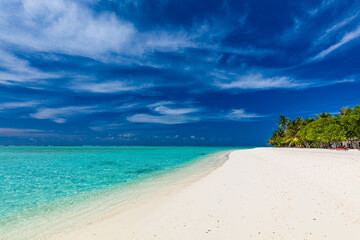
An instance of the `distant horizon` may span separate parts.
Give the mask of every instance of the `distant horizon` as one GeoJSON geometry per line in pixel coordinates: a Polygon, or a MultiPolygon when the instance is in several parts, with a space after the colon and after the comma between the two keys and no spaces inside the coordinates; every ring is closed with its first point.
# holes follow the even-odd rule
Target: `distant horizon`
{"type": "Polygon", "coordinates": [[[264,146],[276,128],[278,115],[311,117],[322,112],[336,113],[344,106],[354,107],[360,103],[360,24],[360,5],[355,1],[271,1],[263,0],[155,1],[86,0],[82,1],[66,0],[40,1],[0,1],[0,145],[125,145],[264,146]]]}
{"type": "Polygon", "coordinates": [[[83,147],[89,146],[92,147],[137,147],[229,147],[233,148],[242,147],[250,148],[265,147],[272,147],[270,146],[242,146],[232,145],[234,146],[228,145],[2,145],[0,144],[1,147],[14,146],[20,147],[23,146],[57,146],[62,147],[60,146],[68,147],[66,146],[83,147]]]}

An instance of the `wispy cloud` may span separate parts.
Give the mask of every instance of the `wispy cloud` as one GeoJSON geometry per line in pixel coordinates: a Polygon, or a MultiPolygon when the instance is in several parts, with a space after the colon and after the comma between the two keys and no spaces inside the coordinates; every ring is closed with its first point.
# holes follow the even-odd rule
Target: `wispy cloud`
{"type": "Polygon", "coordinates": [[[179,108],[171,107],[167,106],[173,104],[173,102],[172,102],[157,102],[159,103],[151,104],[148,106],[154,111],[160,114],[167,115],[179,115],[191,113],[199,111],[199,109],[195,108],[179,108]]]}
{"type": "Polygon", "coordinates": [[[203,49],[218,53],[223,53],[239,55],[252,56],[265,56],[272,55],[276,52],[275,51],[270,49],[263,49],[257,48],[250,46],[246,48],[237,48],[220,46],[217,44],[211,45],[202,43],[202,44],[197,45],[198,50],[199,49],[203,49]]]}
{"type": "Polygon", "coordinates": [[[25,60],[21,59],[10,53],[1,49],[1,44],[0,46],[0,84],[9,84],[9,85],[23,82],[27,82],[37,80],[38,82],[46,79],[57,78],[58,76],[57,74],[49,73],[45,73],[35,68],[30,66],[29,62],[25,60]]]}
{"type": "Polygon", "coordinates": [[[24,47],[30,48],[37,51],[45,51],[75,54],[90,56],[94,56],[105,51],[119,51],[124,48],[124,44],[130,39],[135,30],[131,23],[122,21],[112,14],[106,13],[95,15],[86,7],[74,2],[65,0],[42,1],[25,0],[12,3],[2,2],[1,6],[2,10],[2,18],[3,22],[8,21],[8,24],[4,24],[0,30],[9,33],[1,36],[2,40],[24,47]],[[15,20],[18,24],[12,25],[15,20]]]}
{"type": "Polygon", "coordinates": [[[260,73],[252,74],[252,73],[245,75],[240,75],[233,73],[228,73],[216,72],[212,74],[215,79],[214,85],[218,87],[224,89],[248,89],[252,90],[261,89],[287,88],[302,88],[310,85],[308,83],[304,83],[296,81],[288,77],[277,77],[279,76],[271,77],[265,77],[260,73]]]}
{"type": "Polygon", "coordinates": [[[142,35],[145,41],[142,45],[144,52],[161,51],[177,51],[185,48],[194,47],[197,45],[193,41],[191,34],[183,31],[176,31],[171,33],[163,31],[157,31],[153,32],[150,32],[142,35]]]}
{"type": "MultiPolygon", "coordinates": [[[[19,0],[10,2],[0,1],[0,41],[5,44],[0,44],[0,84],[19,84],[29,87],[27,82],[31,81],[38,85],[42,83],[49,83],[49,79],[57,78],[76,79],[70,86],[70,90],[99,93],[112,93],[136,90],[140,88],[149,87],[150,84],[129,84],[129,81],[118,80],[98,79],[88,82],[77,81],[75,72],[47,72],[33,66],[29,61],[17,57],[6,50],[8,46],[27,55],[31,53],[64,54],[71,56],[82,56],[98,60],[107,63],[112,62],[122,66],[127,65],[136,65],[157,67],[156,58],[150,57],[157,52],[179,52],[186,48],[202,48],[201,38],[209,33],[202,31],[202,25],[194,27],[191,31],[187,31],[182,28],[172,29],[160,29],[144,31],[139,31],[133,23],[121,18],[115,14],[105,11],[97,12],[81,2],[66,0],[40,1],[27,0],[19,0]]],[[[242,52],[254,52],[253,48],[242,52]]],[[[235,48],[230,51],[239,51],[235,48]]]]}
{"type": "Polygon", "coordinates": [[[337,31],[351,22],[356,18],[359,16],[360,11],[357,11],[356,13],[351,16],[346,18],[332,26],[326,30],[324,34],[320,37],[318,41],[315,42],[317,43],[327,37],[329,34],[334,32],[337,31]]]}
{"type": "Polygon", "coordinates": [[[12,109],[21,108],[29,108],[37,106],[42,103],[38,101],[33,100],[35,101],[31,101],[13,102],[8,102],[0,103],[0,110],[12,109]]]}
{"type": "Polygon", "coordinates": [[[249,113],[244,109],[232,109],[229,113],[225,114],[225,116],[224,117],[231,120],[238,121],[251,120],[251,119],[264,117],[265,116],[254,113],[249,113]]]}
{"type": "Polygon", "coordinates": [[[95,82],[90,82],[82,81],[80,82],[76,82],[69,87],[71,89],[75,91],[87,92],[100,93],[110,93],[125,92],[138,90],[152,86],[151,84],[147,84],[139,85],[130,84],[124,81],[117,81],[95,82]]]}
{"type": "MultiPolygon", "coordinates": [[[[264,11],[264,6],[250,1],[246,4],[241,1],[204,1],[186,5],[186,16],[179,16],[178,12],[184,11],[180,3],[161,0],[152,5],[145,0],[106,1],[60,0],[45,1],[37,0],[0,1],[0,85],[1,91],[0,106],[4,127],[13,127],[12,134],[21,134],[15,127],[28,126],[22,133],[35,133],[39,125],[44,129],[53,127],[59,131],[60,138],[75,130],[80,137],[96,144],[95,135],[106,141],[121,139],[143,138],[146,134],[164,139],[179,130],[189,131],[187,139],[192,135],[199,136],[200,128],[211,127],[211,122],[252,121],[262,120],[267,117],[257,101],[242,101],[246,97],[255,98],[275,93],[273,102],[279,102],[293,90],[305,97],[315,91],[326,102],[333,88],[319,88],[328,85],[342,83],[341,87],[353,93],[350,85],[358,86],[356,45],[360,35],[358,24],[360,13],[356,3],[333,0],[312,2],[294,1],[272,1],[272,12],[264,11]],[[346,47],[350,50],[338,55],[339,66],[335,69],[332,62],[320,60],[346,47]],[[161,126],[160,124],[200,123],[180,126],[161,126]],[[320,87],[309,92],[305,88],[320,87]],[[137,133],[134,137],[127,133],[137,133]]],[[[294,99],[296,111],[301,110],[301,104],[307,104],[308,100],[294,99]]],[[[346,91],[342,91],[339,95],[347,95],[346,91]]],[[[207,133],[217,135],[219,131],[207,133]]],[[[285,108],[291,103],[284,103],[285,108]]]]}
{"type": "Polygon", "coordinates": [[[132,133],[121,133],[123,134],[118,134],[117,137],[121,140],[128,141],[132,140],[136,140],[137,139],[136,134],[132,133]]]}
{"type": "Polygon", "coordinates": [[[109,123],[101,121],[102,122],[96,122],[91,126],[89,128],[94,131],[99,132],[105,131],[108,130],[114,130],[118,129],[124,125],[124,123],[109,123]]]}
{"type": "Polygon", "coordinates": [[[178,52],[186,48],[205,49],[215,52],[249,55],[266,55],[274,51],[266,49],[259,49],[250,46],[243,49],[221,46],[221,42],[233,29],[224,20],[216,19],[207,19],[202,22],[195,22],[190,30],[186,30],[182,27],[169,29],[156,28],[155,30],[141,31],[131,22],[121,18],[115,14],[105,11],[96,12],[80,2],[65,0],[42,1],[36,0],[19,0],[12,3],[6,2],[0,2],[0,33],[7,33],[0,35],[0,40],[28,51],[60,53],[84,56],[105,61],[112,61],[120,58],[113,53],[123,56],[132,56],[127,61],[134,61],[133,57],[145,58],[147,54],[155,52],[178,52]]]}
{"type": "Polygon", "coordinates": [[[338,0],[322,0],[320,4],[314,8],[311,9],[307,11],[309,14],[314,16],[318,14],[320,12],[325,10],[329,7],[333,5],[338,0]]]}
{"type": "Polygon", "coordinates": [[[169,124],[179,124],[191,122],[199,120],[199,118],[182,115],[160,115],[140,114],[136,114],[131,116],[130,116],[126,119],[131,122],[150,123],[169,124]]]}
{"type": "Polygon", "coordinates": [[[196,46],[192,41],[193,35],[181,30],[167,31],[158,30],[146,32],[139,32],[132,23],[123,19],[119,18],[116,14],[108,12],[95,12],[83,3],[67,0],[40,1],[26,0],[12,2],[0,2],[0,32],[5,33],[1,35],[0,40],[16,45],[20,48],[32,51],[50,52],[84,56],[107,61],[114,59],[113,53],[132,56],[131,55],[142,56],[144,53],[156,51],[178,51],[179,49],[196,46]]]}
{"type": "Polygon", "coordinates": [[[310,59],[310,61],[315,61],[320,60],[327,56],[327,55],[331,53],[337,49],[355,39],[359,38],[360,36],[360,24],[357,28],[350,32],[345,34],[340,41],[324,50],[319,53],[310,59]]]}
{"type": "Polygon", "coordinates": [[[120,106],[115,107],[114,109],[122,111],[131,110],[138,108],[141,108],[141,104],[136,102],[137,103],[132,103],[124,104],[120,106]]]}
{"type": "Polygon", "coordinates": [[[196,116],[192,116],[191,114],[200,111],[196,108],[184,108],[174,107],[174,103],[170,101],[164,101],[148,105],[148,108],[158,115],[144,114],[136,114],[128,117],[127,120],[131,122],[153,123],[168,124],[178,124],[196,121],[198,121],[200,118],[196,116]]]}
{"type": "Polygon", "coordinates": [[[309,34],[309,27],[316,17],[328,10],[332,6],[338,2],[337,0],[324,0],[317,4],[312,3],[309,8],[309,4],[303,4],[303,2],[299,2],[303,9],[302,14],[298,14],[294,16],[291,16],[293,24],[288,28],[286,28],[284,32],[280,35],[280,40],[285,44],[293,44],[294,41],[299,41],[299,40],[303,41],[304,37],[304,34],[309,34]]]}
{"type": "Polygon", "coordinates": [[[217,112],[213,110],[209,109],[202,109],[201,113],[197,108],[178,109],[172,108],[158,109],[157,105],[161,105],[160,106],[172,104],[171,102],[161,102],[150,105],[151,109],[159,115],[151,114],[136,114],[128,117],[127,120],[131,122],[151,123],[168,124],[180,124],[198,121],[222,121],[226,120],[239,121],[250,121],[259,118],[265,117],[266,116],[255,113],[248,112],[244,109],[232,109],[228,111],[224,112],[223,111],[217,112]]]}
{"type": "Polygon", "coordinates": [[[102,111],[97,108],[98,107],[90,106],[67,106],[69,107],[53,108],[43,108],[39,109],[36,113],[31,114],[30,116],[36,119],[48,119],[53,121],[57,123],[65,123],[68,117],[70,117],[81,114],[89,114],[98,112],[102,111]]]}
{"type": "Polygon", "coordinates": [[[0,128],[0,136],[3,137],[20,137],[39,136],[47,136],[54,135],[44,132],[43,130],[35,129],[27,129],[9,128],[0,128]]]}

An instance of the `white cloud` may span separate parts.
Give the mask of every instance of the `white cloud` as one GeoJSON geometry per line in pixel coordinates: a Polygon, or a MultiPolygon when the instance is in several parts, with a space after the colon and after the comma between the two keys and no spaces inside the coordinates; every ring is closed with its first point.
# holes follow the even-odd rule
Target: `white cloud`
{"type": "Polygon", "coordinates": [[[105,129],[103,127],[99,126],[90,126],[89,128],[94,131],[102,131],[105,129]]]}
{"type": "Polygon", "coordinates": [[[310,61],[315,61],[323,59],[326,56],[342,46],[351,41],[360,37],[360,24],[356,29],[351,32],[345,34],[339,42],[333,45],[322,51],[318,54],[310,59],[310,61]]]}
{"type": "Polygon", "coordinates": [[[8,33],[1,36],[2,40],[9,42],[38,51],[46,51],[89,56],[94,56],[105,51],[119,51],[125,47],[125,43],[129,41],[135,30],[131,23],[125,22],[119,19],[115,15],[108,13],[104,13],[95,15],[90,9],[75,2],[66,0],[54,0],[50,1],[30,0],[24,0],[11,3],[2,2],[0,5],[3,24],[1,26],[0,31],[8,33]]]}
{"type": "Polygon", "coordinates": [[[226,53],[240,55],[257,56],[255,55],[261,56],[268,55],[272,55],[276,52],[275,51],[267,49],[258,49],[253,47],[245,48],[238,48],[224,47],[220,47],[216,46],[214,47],[210,47],[207,49],[211,50],[215,50],[222,53],[226,53]]]}
{"type": "Polygon", "coordinates": [[[54,122],[59,123],[62,124],[60,123],[65,123],[66,121],[66,119],[62,118],[57,118],[53,119],[54,122]]]}
{"type": "Polygon", "coordinates": [[[135,140],[137,139],[136,134],[132,133],[125,133],[121,134],[118,134],[117,136],[119,140],[124,140],[126,141],[135,140]]]}
{"type": "Polygon", "coordinates": [[[68,106],[70,107],[52,108],[43,108],[39,109],[36,113],[29,115],[32,117],[36,119],[48,119],[53,121],[57,123],[65,123],[67,117],[71,117],[75,115],[82,114],[89,114],[102,111],[97,108],[92,106],[68,106]]]}
{"type": "Polygon", "coordinates": [[[154,32],[146,33],[142,35],[144,40],[145,40],[143,47],[146,52],[157,51],[177,51],[180,49],[192,47],[196,47],[196,44],[191,40],[193,40],[191,34],[189,34],[183,31],[177,31],[169,34],[168,32],[158,31],[159,32],[154,32]]]}
{"type": "Polygon", "coordinates": [[[165,108],[160,110],[157,108],[167,105],[174,104],[173,102],[166,101],[160,102],[149,105],[151,109],[155,109],[153,111],[162,115],[148,114],[136,114],[128,117],[127,120],[131,122],[151,123],[168,124],[178,124],[199,121],[202,119],[212,120],[227,119],[235,121],[248,121],[255,118],[260,118],[265,116],[259,114],[246,112],[245,109],[233,109],[226,113],[215,113],[212,111],[204,111],[202,115],[196,114],[197,115],[191,114],[199,111],[195,108],[192,108],[192,110],[184,109],[170,109],[165,108]]]}
{"type": "Polygon", "coordinates": [[[185,108],[169,107],[169,105],[175,105],[177,104],[171,101],[161,101],[159,102],[158,102],[148,105],[149,108],[155,112],[165,115],[179,115],[197,112],[200,110],[196,108],[185,108]]]}
{"type": "Polygon", "coordinates": [[[357,18],[360,12],[359,10],[358,12],[357,12],[351,16],[346,18],[332,26],[325,31],[325,32],[319,39],[316,43],[317,43],[327,37],[329,34],[338,30],[345,26],[351,22],[356,18],[357,18]]]}
{"type": "Polygon", "coordinates": [[[333,4],[336,3],[337,0],[323,0],[317,7],[310,9],[307,11],[310,15],[314,16],[318,14],[320,12],[325,10],[333,4]]]}
{"type": "Polygon", "coordinates": [[[308,83],[301,83],[294,80],[288,77],[264,77],[261,73],[256,74],[238,75],[239,74],[229,73],[216,72],[212,74],[216,78],[215,85],[223,89],[262,89],[285,88],[294,88],[305,87],[309,85],[308,83]]]}
{"type": "MultiPolygon", "coordinates": [[[[210,20],[200,23],[194,22],[193,28],[189,31],[179,28],[171,31],[159,29],[146,32],[139,31],[132,23],[121,18],[110,12],[95,12],[86,5],[78,1],[62,0],[43,1],[39,0],[15,0],[13,1],[0,1],[0,40],[13,44],[25,50],[34,51],[60,53],[85,56],[105,61],[113,61],[120,58],[135,55],[141,59],[146,58],[146,53],[157,51],[177,52],[186,48],[205,48],[213,51],[228,52],[247,55],[268,54],[269,50],[259,50],[252,48],[242,50],[218,46],[225,34],[233,31],[227,27],[226,21],[210,20]],[[122,56],[114,56],[113,52],[122,56]]],[[[119,3],[123,7],[127,7],[128,3],[119,3]]]]}
{"type": "Polygon", "coordinates": [[[303,36],[309,33],[308,30],[309,25],[313,20],[313,18],[317,17],[319,13],[324,13],[330,7],[337,2],[339,1],[337,0],[324,0],[317,4],[312,4],[313,8],[308,8],[310,7],[306,4],[303,5],[304,9],[300,9],[306,13],[304,14],[295,16],[292,20],[293,23],[291,27],[287,28],[280,36],[279,40],[283,42],[285,44],[289,44],[289,42],[294,41],[302,41],[303,36]]]}
{"type": "Polygon", "coordinates": [[[169,105],[174,105],[174,103],[169,101],[161,101],[163,102],[158,102],[147,106],[155,112],[156,112],[160,114],[167,115],[181,115],[195,112],[200,111],[196,108],[183,108],[169,107],[169,105]]]}
{"type": "Polygon", "coordinates": [[[71,86],[69,88],[76,91],[80,91],[98,93],[113,93],[131,91],[138,90],[146,87],[150,87],[150,83],[149,85],[143,85],[137,86],[128,84],[127,82],[121,81],[109,81],[97,83],[87,82],[82,81],[84,82],[77,82],[75,83],[71,86]]]}
{"type": "MultiPolygon", "coordinates": [[[[183,49],[188,48],[207,49],[215,54],[222,53],[227,53],[247,55],[260,55],[272,53],[268,50],[263,50],[250,47],[245,49],[237,49],[221,46],[221,39],[232,30],[226,27],[226,21],[208,20],[201,23],[194,21],[193,28],[188,31],[182,28],[167,30],[158,29],[144,32],[140,31],[130,22],[113,13],[104,11],[96,12],[82,1],[62,0],[43,1],[39,0],[14,0],[12,1],[0,1],[0,41],[23,53],[45,53],[44,55],[66,54],[76,56],[83,56],[106,62],[115,62],[124,65],[138,64],[143,66],[162,67],[166,65],[172,67],[170,63],[156,63],[151,53],[158,51],[179,52],[183,49]]],[[[46,83],[45,79],[65,77],[75,79],[75,73],[62,72],[50,73],[37,69],[27,61],[10,54],[5,55],[6,51],[0,47],[0,66],[7,70],[0,72],[0,84],[8,84],[32,81],[36,84],[46,83]],[[2,61],[6,63],[2,67],[2,61]]],[[[112,93],[136,90],[152,86],[148,84],[137,86],[121,79],[114,81],[100,79],[104,83],[75,81],[68,88],[77,91],[100,93],[112,93]]],[[[127,6],[141,7],[129,1],[119,4],[123,9],[127,6]]]]}
{"type": "Polygon", "coordinates": [[[122,133],[124,134],[120,134],[117,136],[126,138],[133,137],[136,135],[134,133],[122,133]]]}
{"type": "Polygon", "coordinates": [[[175,103],[172,101],[158,101],[160,102],[156,102],[148,105],[147,106],[152,109],[153,108],[159,106],[167,105],[171,105],[175,103]]]}
{"type": "Polygon", "coordinates": [[[92,124],[94,125],[89,127],[91,130],[99,132],[107,130],[113,130],[118,129],[124,125],[124,123],[123,122],[119,123],[109,123],[102,121],[98,121],[100,122],[96,122],[92,124]]]}
{"type": "Polygon", "coordinates": [[[199,117],[189,116],[189,114],[200,111],[196,108],[183,108],[169,107],[169,105],[176,105],[176,103],[169,101],[162,101],[158,102],[148,105],[147,107],[156,113],[161,115],[141,114],[136,114],[128,117],[127,120],[131,122],[155,123],[166,124],[178,124],[196,121],[199,120],[199,117]]]}
{"type": "MultiPolygon", "coordinates": [[[[31,67],[29,63],[25,60],[20,59],[9,52],[5,51],[0,48],[0,68],[7,70],[0,70],[0,84],[13,84],[17,82],[26,82],[43,79],[55,78],[58,77],[56,74],[42,72],[35,68],[31,67]]],[[[1,36],[0,39],[1,41],[1,36]]]]}
{"type": "Polygon", "coordinates": [[[17,137],[34,136],[40,135],[44,132],[42,130],[34,129],[26,129],[8,128],[0,128],[0,136],[5,137],[17,137]]]}
{"type": "Polygon", "coordinates": [[[34,107],[40,104],[40,102],[38,101],[24,101],[22,102],[10,102],[0,103],[0,110],[10,109],[21,108],[29,108],[34,107]]]}
{"type": "MultiPolygon", "coordinates": [[[[188,32],[182,29],[175,29],[171,32],[162,30],[143,32],[138,31],[132,23],[121,18],[110,12],[95,12],[86,5],[79,1],[63,0],[42,1],[38,0],[15,0],[13,1],[0,1],[0,41],[24,53],[44,53],[49,54],[56,53],[79,56],[83,56],[106,62],[116,62],[125,65],[137,64],[142,65],[152,65],[152,60],[147,60],[147,53],[158,51],[178,51],[184,48],[196,47],[196,38],[200,37],[196,33],[188,32]]],[[[33,67],[28,61],[21,59],[7,52],[4,47],[0,46],[0,68],[5,69],[0,71],[0,84],[19,84],[26,82],[33,81],[37,84],[46,83],[45,79],[67,77],[67,72],[49,73],[33,67]]],[[[85,91],[101,93],[110,93],[135,90],[139,88],[149,87],[151,85],[135,86],[127,84],[122,81],[108,81],[102,83],[87,83],[81,84],[76,81],[70,89],[77,91],[85,91]]],[[[69,76],[73,78],[74,74],[69,76]]]]}
{"type": "Polygon", "coordinates": [[[146,114],[137,114],[130,116],[126,119],[131,122],[151,123],[168,124],[178,124],[196,121],[200,119],[199,118],[182,115],[159,115],[161,116],[146,114]]]}
{"type": "Polygon", "coordinates": [[[253,119],[253,118],[257,118],[264,117],[264,116],[254,113],[249,113],[244,110],[246,109],[232,109],[229,113],[224,116],[225,118],[237,121],[253,119]]]}
{"type": "Polygon", "coordinates": [[[182,48],[194,47],[193,39],[194,35],[190,34],[183,30],[175,30],[171,32],[159,30],[147,32],[139,32],[131,22],[121,19],[113,13],[107,12],[96,13],[86,5],[76,1],[66,0],[54,0],[50,1],[32,0],[15,0],[11,2],[0,1],[0,40],[16,45],[21,48],[32,51],[50,52],[84,56],[106,61],[116,59],[112,54],[113,53],[130,56],[134,55],[142,57],[145,52],[162,51],[177,51],[182,48]]]}
{"type": "Polygon", "coordinates": [[[123,110],[127,110],[132,109],[139,108],[141,107],[140,103],[127,103],[129,104],[125,104],[117,107],[114,109],[123,110]]]}
{"type": "Polygon", "coordinates": [[[174,115],[185,114],[194,112],[199,111],[195,108],[171,108],[164,106],[158,106],[154,108],[154,112],[155,111],[161,114],[170,115],[174,115]]]}

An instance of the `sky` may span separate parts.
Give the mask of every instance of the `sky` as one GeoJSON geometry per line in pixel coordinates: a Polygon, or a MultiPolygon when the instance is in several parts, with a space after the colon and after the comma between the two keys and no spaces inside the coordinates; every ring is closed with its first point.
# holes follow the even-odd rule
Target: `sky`
{"type": "Polygon", "coordinates": [[[268,139],[276,128],[277,117],[281,114],[294,118],[298,116],[309,117],[322,112],[337,113],[342,106],[352,107],[360,103],[360,6],[357,1],[335,0],[299,1],[255,0],[240,1],[188,0],[50,0],[14,0],[0,2],[0,145],[178,145],[265,146],[268,139]]]}

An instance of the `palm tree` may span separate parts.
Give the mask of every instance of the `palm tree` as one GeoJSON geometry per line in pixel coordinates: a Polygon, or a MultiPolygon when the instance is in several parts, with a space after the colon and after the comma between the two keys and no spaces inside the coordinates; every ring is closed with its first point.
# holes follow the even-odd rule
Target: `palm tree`
{"type": "Polygon", "coordinates": [[[276,130],[268,141],[267,144],[275,146],[275,147],[279,147],[284,145],[284,131],[282,130],[276,130]]]}
{"type": "Polygon", "coordinates": [[[305,125],[306,125],[314,121],[314,118],[310,117],[311,118],[307,118],[303,121],[305,121],[305,125]]]}
{"type": "Polygon", "coordinates": [[[278,119],[277,124],[279,127],[267,143],[274,146],[291,146],[322,147],[329,147],[333,144],[340,146],[344,145],[348,147],[359,148],[360,146],[360,104],[352,108],[346,107],[341,108],[340,113],[335,115],[330,114],[325,112],[317,114],[315,118],[308,118],[304,119],[300,117],[290,121],[287,116],[281,115],[278,119]]]}
{"type": "Polygon", "coordinates": [[[349,107],[342,107],[340,110],[339,116],[340,115],[347,115],[352,113],[352,109],[349,107]]]}
{"type": "Polygon", "coordinates": [[[330,117],[331,115],[331,114],[324,112],[321,113],[316,115],[316,117],[317,119],[330,117]]]}
{"type": "Polygon", "coordinates": [[[283,128],[286,128],[289,122],[289,118],[283,115],[280,115],[279,119],[278,117],[278,122],[279,130],[283,130],[283,128]]]}
{"type": "Polygon", "coordinates": [[[302,126],[303,126],[306,124],[304,120],[300,117],[296,117],[298,118],[294,120],[288,122],[287,127],[285,131],[285,134],[286,142],[290,143],[289,144],[289,146],[296,145],[300,142],[299,135],[298,137],[298,132],[302,126]]]}

